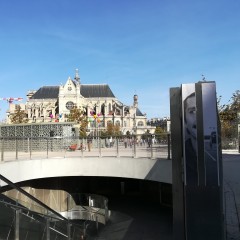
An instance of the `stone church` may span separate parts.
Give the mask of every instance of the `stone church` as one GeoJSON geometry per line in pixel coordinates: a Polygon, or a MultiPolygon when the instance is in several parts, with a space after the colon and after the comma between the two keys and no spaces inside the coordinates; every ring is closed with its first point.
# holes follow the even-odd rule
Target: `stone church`
{"type": "MultiPolygon", "coordinates": [[[[27,94],[27,100],[26,104],[20,104],[21,109],[25,109],[29,123],[64,122],[68,121],[67,117],[71,109],[75,107],[80,108],[84,111],[88,118],[88,131],[93,132],[97,128],[101,130],[105,129],[109,121],[115,125],[119,125],[122,132],[124,134],[129,131],[129,133],[142,134],[148,130],[153,134],[155,128],[147,125],[147,116],[141,112],[138,107],[138,95],[133,95],[133,102],[132,106],[128,106],[117,99],[110,88],[108,84],[82,84],[79,75],[78,70],[76,70],[74,79],[68,78],[65,84],[61,84],[60,86],[43,86],[35,91],[29,91],[27,94]]],[[[9,109],[7,122],[10,123],[10,117],[13,113],[15,109],[15,104],[10,104],[10,109],[9,109]]]]}

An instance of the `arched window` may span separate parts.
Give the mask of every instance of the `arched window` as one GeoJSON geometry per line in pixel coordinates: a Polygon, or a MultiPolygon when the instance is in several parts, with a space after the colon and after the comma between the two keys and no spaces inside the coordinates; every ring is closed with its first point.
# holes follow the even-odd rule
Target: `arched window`
{"type": "Polygon", "coordinates": [[[94,115],[97,114],[97,107],[95,103],[94,108],[94,112],[93,113],[94,115]]]}
{"type": "Polygon", "coordinates": [[[107,125],[112,124],[112,122],[113,121],[109,120],[107,121],[107,125]]]}
{"type": "Polygon", "coordinates": [[[115,123],[116,126],[120,126],[120,121],[118,119],[115,123]]]}
{"type": "Polygon", "coordinates": [[[110,102],[108,108],[110,109],[108,109],[110,113],[112,111],[111,107],[111,103],[110,102]]]}
{"type": "Polygon", "coordinates": [[[141,126],[139,127],[143,126],[144,126],[144,125],[143,121],[139,121],[137,125],[137,126],[141,126]]]}
{"type": "Polygon", "coordinates": [[[104,115],[105,115],[105,106],[104,102],[101,106],[101,114],[104,115]]]}

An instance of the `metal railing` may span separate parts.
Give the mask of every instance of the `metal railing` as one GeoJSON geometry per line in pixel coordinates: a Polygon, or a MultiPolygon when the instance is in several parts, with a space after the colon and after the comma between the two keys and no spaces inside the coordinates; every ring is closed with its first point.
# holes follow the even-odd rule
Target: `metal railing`
{"type": "Polygon", "coordinates": [[[62,196],[61,202],[57,207],[58,211],[39,200],[42,196],[35,197],[24,189],[19,187],[8,179],[1,175],[0,176],[0,180],[8,184],[8,187],[13,189],[0,194],[0,239],[13,239],[17,240],[22,239],[30,240],[35,239],[44,239],[48,240],[53,239],[68,239],[72,240],[77,239],[82,239],[93,234],[92,230],[88,230],[88,226],[94,226],[97,232],[99,223],[104,224],[108,221],[109,216],[108,203],[108,199],[100,195],[80,193],[69,194],[63,191],[57,190],[58,194],[62,196]],[[77,223],[76,220],[80,220],[77,223]]]}
{"type": "MultiPolygon", "coordinates": [[[[79,193],[72,193],[70,194],[65,191],[61,190],[36,189],[29,187],[23,187],[22,189],[33,196],[40,200],[44,204],[48,206],[48,207],[62,216],[66,219],[73,220],[88,220],[96,222],[103,224],[107,223],[109,215],[108,206],[108,199],[103,196],[95,194],[79,193]],[[48,196],[48,198],[45,197],[48,196]]],[[[46,209],[41,206],[39,206],[36,202],[29,198],[24,194],[14,189],[13,190],[5,191],[3,194],[16,202],[20,205],[27,208],[30,211],[44,215],[47,215],[46,209]]]]}
{"type": "Polygon", "coordinates": [[[69,157],[126,157],[139,158],[162,159],[171,159],[171,139],[169,134],[164,134],[159,136],[151,136],[148,138],[142,138],[142,135],[121,136],[113,137],[97,137],[89,138],[69,137],[65,138],[60,136],[44,138],[38,137],[40,138],[0,137],[0,161],[16,160],[37,159],[56,157],[60,157],[64,158],[69,157]]]}
{"type": "Polygon", "coordinates": [[[16,191],[17,195],[22,194],[31,202],[34,204],[34,208],[32,209],[24,205],[22,201],[18,201],[18,199],[13,199],[6,196],[0,193],[0,209],[1,213],[0,222],[0,239],[13,239],[17,240],[22,239],[44,239],[48,240],[53,239],[80,239],[81,236],[84,236],[84,225],[74,223],[39,200],[31,195],[21,188],[16,185],[6,178],[0,174],[1,181],[7,183],[9,187],[14,189],[16,191]]]}

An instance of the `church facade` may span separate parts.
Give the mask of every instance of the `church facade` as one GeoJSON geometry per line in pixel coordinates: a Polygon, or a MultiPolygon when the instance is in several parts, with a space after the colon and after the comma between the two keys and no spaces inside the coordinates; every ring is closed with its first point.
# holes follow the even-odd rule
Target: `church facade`
{"type": "MultiPolygon", "coordinates": [[[[29,91],[27,94],[27,100],[26,104],[21,104],[21,109],[25,109],[29,124],[30,123],[63,122],[67,122],[70,111],[75,107],[82,109],[88,118],[88,132],[92,132],[98,130],[105,130],[107,125],[110,122],[115,125],[119,125],[122,133],[125,134],[128,132],[131,134],[143,134],[148,130],[149,132],[154,133],[155,127],[147,126],[147,119],[146,114],[142,114],[138,107],[138,95],[133,95],[133,104],[129,107],[117,99],[110,88],[108,84],[82,84],[77,69],[76,71],[74,79],[68,78],[65,84],[61,84],[60,86],[43,86],[35,91],[29,91]]],[[[11,123],[10,117],[14,112],[15,109],[14,104],[11,104],[8,114],[7,122],[11,123]]]]}

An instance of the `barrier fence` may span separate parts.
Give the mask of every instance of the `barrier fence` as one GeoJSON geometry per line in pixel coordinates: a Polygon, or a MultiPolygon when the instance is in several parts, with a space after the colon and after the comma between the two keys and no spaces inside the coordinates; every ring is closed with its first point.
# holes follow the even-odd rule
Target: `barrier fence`
{"type": "Polygon", "coordinates": [[[27,137],[1,137],[0,140],[0,154],[1,152],[0,161],[33,159],[59,157],[65,158],[70,157],[126,157],[160,159],[171,159],[171,141],[170,134],[165,134],[163,135],[151,135],[142,139],[142,135],[121,136],[113,137],[91,137],[86,138],[72,137],[62,137],[58,136],[52,137],[27,137]]]}

